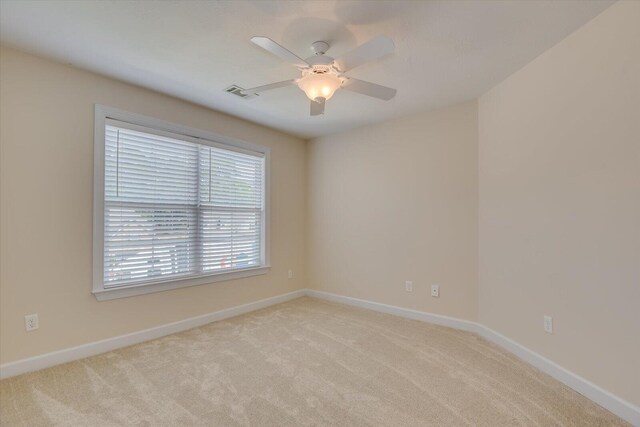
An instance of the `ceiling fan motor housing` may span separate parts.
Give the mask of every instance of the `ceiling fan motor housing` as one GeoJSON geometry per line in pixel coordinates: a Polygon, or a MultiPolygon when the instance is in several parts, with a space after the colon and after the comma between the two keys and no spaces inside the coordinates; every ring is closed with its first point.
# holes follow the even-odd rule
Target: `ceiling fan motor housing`
{"type": "Polygon", "coordinates": [[[324,55],[316,55],[310,57],[304,60],[311,66],[320,65],[329,65],[333,63],[334,59],[331,57],[324,55]]]}
{"type": "Polygon", "coordinates": [[[333,71],[331,67],[326,65],[314,65],[309,69],[309,73],[316,74],[322,74],[333,73],[333,71]]]}

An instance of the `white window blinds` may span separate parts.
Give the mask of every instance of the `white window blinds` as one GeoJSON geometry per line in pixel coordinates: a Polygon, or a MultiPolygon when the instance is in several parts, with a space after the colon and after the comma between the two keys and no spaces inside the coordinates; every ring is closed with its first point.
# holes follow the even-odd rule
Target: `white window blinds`
{"type": "Polygon", "coordinates": [[[264,261],[264,190],[265,170],[263,154],[195,142],[191,138],[140,127],[108,119],[105,126],[104,197],[104,289],[134,284],[187,278],[222,272],[261,266],[264,261]]]}

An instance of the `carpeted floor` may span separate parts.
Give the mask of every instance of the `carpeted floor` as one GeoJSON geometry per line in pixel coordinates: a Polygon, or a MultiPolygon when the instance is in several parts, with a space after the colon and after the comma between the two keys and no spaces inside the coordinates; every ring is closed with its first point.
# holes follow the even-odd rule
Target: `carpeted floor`
{"type": "Polygon", "coordinates": [[[224,426],[247,425],[274,426],[518,426],[611,426],[626,425],[623,421],[562,384],[474,334],[309,298],[303,298],[270,308],[105,354],[5,380],[0,382],[0,417],[2,426],[111,426],[124,425],[147,426],[224,426]]]}

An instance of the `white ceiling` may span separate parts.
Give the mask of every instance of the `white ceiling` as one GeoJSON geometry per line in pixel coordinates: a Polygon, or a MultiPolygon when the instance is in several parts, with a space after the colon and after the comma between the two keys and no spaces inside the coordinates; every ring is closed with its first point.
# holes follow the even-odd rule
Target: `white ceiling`
{"type": "Polygon", "coordinates": [[[609,6],[613,1],[515,1],[492,0],[466,1],[115,1],[28,1],[2,0],[0,4],[0,40],[5,44],[184,99],[306,138],[329,134],[407,114],[475,98],[552,46],[609,6]],[[399,89],[396,98],[387,102],[345,91],[339,92],[328,102],[324,116],[310,117],[308,102],[303,92],[294,86],[268,92],[247,101],[222,90],[233,83],[246,88],[298,77],[296,69],[250,43],[249,38],[255,35],[268,36],[304,58],[311,55],[310,44],[318,39],[331,43],[328,55],[337,57],[373,37],[381,34],[391,37],[397,46],[395,54],[354,69],[348,75],[399,89]]]}

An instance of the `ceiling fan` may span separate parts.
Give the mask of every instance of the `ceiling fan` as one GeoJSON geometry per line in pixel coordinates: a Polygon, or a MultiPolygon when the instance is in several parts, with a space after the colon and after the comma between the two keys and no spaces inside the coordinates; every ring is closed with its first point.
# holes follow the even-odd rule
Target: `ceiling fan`
{"type": "Polygon", "coordinates": [[[329,48],[329,44],[323,41],[317,41],[311,44],[314,55],[304,60],[274,41],[267,37],[258,36],[250,39],[253,43],[293,65],[302,72],[301,78],[288,80],[242,90],[242,94],[246,96],[295,84],[303,91],[310,100],[310,115],[314,116],[324,114],[325,102],[331,98],[337,89],[344,89],[384,100],[391,100],[396,94],[397,90],[391,88],[345,76],[344,73],[358,66],[393,52],[395,43],[389,38],[382,35],[372,39],[337,59],[328,56],[324,54],[329,48]]]}

